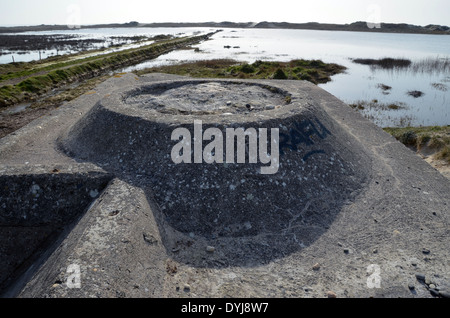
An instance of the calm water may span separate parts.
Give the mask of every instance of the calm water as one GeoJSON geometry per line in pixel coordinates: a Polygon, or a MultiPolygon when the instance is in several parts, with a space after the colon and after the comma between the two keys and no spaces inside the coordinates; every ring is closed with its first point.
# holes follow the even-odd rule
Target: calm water
{"type": "MultiPolygon", "coordinates": [[[[201,52],[186,50],[175,51],[152,60],[123,70],[130,71],[155,66],[198,60],[228,58],[251,63],[257,60],[265,60],[288,61],[294,59],[320,59],[325,62],[342,64],[348,68],[345,74],[336,75],[331,82],[319,86],[350,105],[359,101],[371,101],[376,100],[378,104],[395,104],[402,105],[404,109],[396,110],[364,109],[363,113],[380,126],[431,125],[450,125],[450,66],[443,67],[445,60],[450,58],[450,37],[443,35],[418,35],[326,31],[261,29],[224,29],[209,40],[197,45],[201,52]],[[356,58],[383,58],[385,57],[410,59],[413,63],[413,67],[401,70],[388,70],[374,69],[366,65],[355,64],[350,60],[356,58]],[[418,98],[408,96],[407,91],[419,90],[425,94],[418,98]],[[381,90],[380,84],[390,86],[390,90],[381,90]]],[[[87,37],[102,37],[126,35],[155,35],[160,34],[191,35],[197,32],[207,33],[216,29],[206,28],[149,28],[119,29],[77,30],[71,32],[87,37]]],[[[29,34],[51,34],[63,32],[47,32],[33,33],[29,34]]]]}
{"type": "MultiPolygon", "coordinates": [[[[92,49],[108,48],[111,44],[124,43],[120,39],[121,37],[138,36],[145,36],[150,37],[162,34],[168,34],[176,36],[188,36],[204,32],[204,30],[189,28],[116,28],[104,29],[101,28],[97,29],[79,29],[55,31],[25,32],[19,33],[22,35],[75,35],[80,41],[89,39],[102,40],[102,42],[92,44],[92,49]]],[[[14,62],[25,62],[33,60],[39,60],[40,55],[42,59],[58,54],[57,53],[56,49],[52,50],[42,51],[20,51],[2,51],[3,55],[0,55],[0,64],[11,63],[14,55],[14,62]]],[[[65,54],[76,53],[80,50],[66,50],[58,52],[60,55],[65,54]]],[[[128,45],[122,49],[133,47],[136,45],[128,45]]],[[[119,49],[115,48],[111,51],[116,51],[119,49]]],[[[143,44],[150,44],[147,42],[143,44]]]]}

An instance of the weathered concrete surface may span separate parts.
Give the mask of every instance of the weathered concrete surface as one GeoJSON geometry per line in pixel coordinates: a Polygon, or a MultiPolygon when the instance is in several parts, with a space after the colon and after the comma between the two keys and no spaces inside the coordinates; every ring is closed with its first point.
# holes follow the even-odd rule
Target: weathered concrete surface
{"type": "MultiPolygon", "coordinates": [[[[450,186],[449,181],[405,147],[331,95],[308,82],[274,81],[244,81],[251,88],[246,101],[243,81],[201,81],[159,74],[137,78],[130,73],[120,78],[113,78],[96,89],[15,133],[0,140],[0,169],[8,172],[9,166],[26,165],[37,172],[44,163],[46,171],[60,170],[95,171],[110,183],[78,214],[77,222],[67,227],[48,250],[17,283],[4,290],[6,296],[15,297],[326,297],[328,290],[341,297],[434,297],[428,287],[432,282],[443,296],[450,288],[449,210],[450,186]],[[170,134],[177,126],[192,130],[193,119],[202,119],[205,129],[211,127],[280,128],[284,145],[278,172],[272,175],[260,175],[258,164],[172,164],[170,149],[176,142],[170,140],[170,134]],[[71,264],[79,265],[81,288],[69,288],[67,270],[71,264]],[[221,104],[214,104],[201,96],[196,100],[188,96],[195,91],[217,93],[209,99],[221,104]],[[188,85],[197,84],[185,91],[178,89],[164,97],[167,90],[188,85]],[[257,104],[257,95],[280,105],[257,104]],[[237,96],[227,103],[230,86],[237,96]],[[417,279],[415,274],[425,274],[428,284],[417,279]],[[291,98],[290,103],[283,103],[286,92],[291,98]],[[210,106],[206,111],[198,104],[202,102],[210,106]]],[[[1,205],[14,195],[10,193],[0,199],[1,216],[12,213],[1,205]]],[[[26,192],[37,189],[28,183],[26,192]]],[[[16,171],[2,174],[16,177],[16,171]]]]}

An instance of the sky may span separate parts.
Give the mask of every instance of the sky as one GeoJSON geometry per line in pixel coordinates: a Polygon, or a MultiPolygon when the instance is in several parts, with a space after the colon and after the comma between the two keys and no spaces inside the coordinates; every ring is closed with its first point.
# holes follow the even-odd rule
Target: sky
{"type": "Polygon", "coordinates": [[[264,21],[302,23],[307,22],[336,23],[343,24],[358,21],[396,23],[406,23],[420,25],[437,24],[450,26],[450,0],[317,0],[271,0],[224,0],[220,1],[212,0],[129,0],[125,1],[111,0],[0,0],[0,25],[4,26],[15,25],[29,25],[52,24],[85,25],[137,21],[141,23],[164,22],[220,22],[224,21],[239,22],[259,22],[264,21]]]}

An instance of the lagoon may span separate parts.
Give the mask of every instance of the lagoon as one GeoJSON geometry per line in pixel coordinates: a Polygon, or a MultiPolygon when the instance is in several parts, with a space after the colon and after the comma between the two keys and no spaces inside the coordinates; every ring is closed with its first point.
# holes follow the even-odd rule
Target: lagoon
{"type": "MultiPolygon", "coordinates": [[[[333,76],[331,82],[318,85],[348,104],[371,102],[372,106],[381,105],[399,105],[398,109],[382,107],[366,107],[360,111],[367,117],[381,127],[387,127],[443,125],[450,125],[450,36],[444,35],[405,34],[276,29],[233,29],[229,28],[217,33],[209,40],[194,46],[190,49],[174,51],[149,61],[127,68],[121,71],[131,71],[156,66],[200,60],[223,58],[252,63],[257,60],[280,61],[288,61],[294,59],[319,59],[325,62],[344,65],[347,69],[345,73],[333,76]],[[385,57],[407,59],[412,62],[410,67],[393,69],[383,69],[355,63],[353,59],[361,58],[380,59],[385,57]],[[419,91],[423,93],[419,98],[407,94],[411,91],[419,91]]],[[[105,38],[121,36],[171,34],[177,36],[205,33],[217,30],[209,28],[113,28],[111,29],[77,29],[66,31],[36,32],[27,32],[27,34],[75,34],[83,38],[105,38]]]]}

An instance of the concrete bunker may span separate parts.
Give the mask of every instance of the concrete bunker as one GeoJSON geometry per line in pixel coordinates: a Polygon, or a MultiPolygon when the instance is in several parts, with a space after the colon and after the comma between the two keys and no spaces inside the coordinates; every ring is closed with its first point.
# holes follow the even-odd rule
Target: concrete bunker
{"type": "MultiPolygon", "coordinates": [[[[27,214],[30,227],[11,223],[2,229],[5,239],[0,250],[13,246],[34,251],[39,260],[25,259],[20,270],[2,274],[8,281],[17,278],[9,288],[0,287],[3,296],[28,297],[324,297],[330,289],[340,297],[436,297],[436,291],[420,283],[416,274],[425,271],[444,296],[448,290],[448,248],[441,243],[448,237],[449,182],[444,177],[408,149],[339,100],[311,83],[301,81],[192,79],[164,74],[151,74],[137,78],[133,73],[107,80],[90,93],[0,140],[0,209],[2,216],[27,214]],[[203,137],[211,127],[226,135],[226,129],[279,128],[279,168],[275,174],[260,174],[263,162],[223,163],[174,163],[170,152],[181,140],[171,140],[171,133],[178,128],[188,130],[194,147],[195,121],[202,121],[203,137]],[[52,246],[38,244],[39,235],[28,235],[38,229],[43,235],[47,229],[38,217],[58,221],[57,215],[68,215],[76,215],[74,221],[62,226],[57,239],[48,236],[52,246]],[[367,288],[368,264],[380,265],[382,278],[381,288],[367,288]],[[210,87],[212,91],[228,90],[218,105],[209,104],[219,100],[202,98],[194,109],[197,93],[205,94],[210,87]],[[71,276],[67,269],[79,264],[82,288],[70,288],[66,284],[71,276]],[[67,200],[66,211],[54,206],[67,200]],[[269,97],[265,100],[252,93],[257,91],[269,97]],[[242,106],[231,106],[240,97],[242,106]],[[260,107],[251,107],[258,101],[264,101],[260,107]],[[408,287],[415,283],[414,294],[408,287]]],[[[0,262],[5,270],[14,260],[14,255],[3,253],[0,262]]],[[[204,151],[212,141],[208,137],[201,143],[204,151]]]]}
{"type": "Polygon", "coordinates": [[[18,279],[27,279],[28,274],[39,261],[45,258],[81,217],[106,186],[112,176],[92,166],[59,167],[42,165],[40,166],[8,166],[1,171],[0,178],[0,239],[2,243],[0,247],[0,257],[2,261],[2,270],[0,274],[0,291],[18,279]]]}
{"type": "MultiPolygon", "coordinates": [[[[174,240],[170,233],[209,245],[221,247],[221,254],[216,255],[217,264],[236,265],[266,262],[290,253],[310,244],[328,229],[343,205],[348,204],[364,189],[370,163],[359,143],[345,131],[303,92],[293,86],[284,89],[283,82],[275,81],[269,85],[263,81],[217,80],[193,80],[189,79],[128,86],[102,99],[76,124],[58,139],[60,148],[76,160],[91,162],[120,178],[144,189],[153,206],[166,247],[171,254],[170,240],[174,240]],[[194,121],[201,120],[203,131],[213,128],[226,134],[227,129],[277,129],[279,133],[279,167],[275,174],[260,174],[263,163],[238,162],[237,158],[231,163],[226,160],[220,162],[174,163],[171,156],[174,146],[180,141],[170,139],[174,130],[180,127],[196,136],[194,121]]],[[[205,263],[188,254],[177,253],[173,256],[181,261],[199,266],[205,263]]],[[[192,142],[200,143],[202,149],[214,139],[198,141],[198,134],[192,142]]],[[[244,139],[246,159],[249,154],[249,139],[244,139]]],[[[195,156],[194,144],[191,156],[195,156]]]]}

